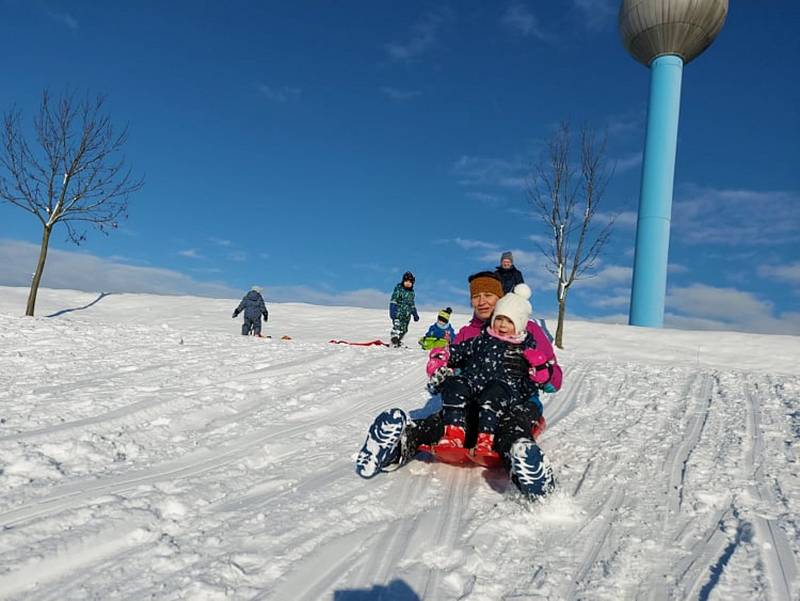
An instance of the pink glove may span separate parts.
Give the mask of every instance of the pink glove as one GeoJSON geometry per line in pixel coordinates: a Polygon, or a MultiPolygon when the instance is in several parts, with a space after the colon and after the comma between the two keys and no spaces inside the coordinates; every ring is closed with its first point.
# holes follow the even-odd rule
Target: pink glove
{"type": "Polygon", "coordinates": [[[529,372],[529,376],[532,381],[538,384],[545,384],[550,378],[550,372],[548,368],[550,364],[545,353],[540,350],[530,348],[523,351],[523,356],[531,366],[529,372]]]}
{"type": "Polygon", "coordinates": [[[441,367],[446,367],[449,359],[449,351],[445,348],[435,348],[431,350],[426,367],[426,373],[429,378],[441,367]]]}

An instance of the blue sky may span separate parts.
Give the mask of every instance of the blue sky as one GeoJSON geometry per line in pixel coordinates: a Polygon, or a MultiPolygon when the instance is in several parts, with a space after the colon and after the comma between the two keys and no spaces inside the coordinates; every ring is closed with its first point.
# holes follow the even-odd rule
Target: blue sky
{"type": "MultiPolygon", "coordinates": [[[[232,2],[108,3],[4,0],[0,32],[0,54],[4,57],[0,107],[18,106],[30,119],[44,87],[60,92],[65,86],[108,94],[107,107],[117,123],[130,125],[127,161],[147,179],[144,190],[131,199],[129,220],[108,238],[93,232],[79,249],[57,230],[51,245],[55,253],[45,273],[44,285],[239,296],[254,282],[266,286],[267,299],[382,306],[404,270],[416,272],[418,303],[427,307],[466,305],[466,275],[497,264],[501,251],[510,249],[533,287],[535,312],[545,316],[555,313],[555,287],[533,240],[546,233],[526,200],[525,178],[558,121],[586,122],[609,131],[608,156],[617,169],[605,199],[605,210],[621,216],[596,278],[576,283],[567,304],[570,316],[626,322],[649,73],[623,51],[616,28],[616,2],[609,0],[564,0],[560,2],[232,2]]],[[[719,39],[684,71],[670,258],[666,324],[680,327],[733,329],[800,334],[800,84],[794,75],[800,44],[792,26],[800,17],[800,4],[792,1],[734,1],[719,39]]],[[[32,216],[8,205],[0,205],[0,284],[23,285],[29,280],[41,231],[32,216]]]]}

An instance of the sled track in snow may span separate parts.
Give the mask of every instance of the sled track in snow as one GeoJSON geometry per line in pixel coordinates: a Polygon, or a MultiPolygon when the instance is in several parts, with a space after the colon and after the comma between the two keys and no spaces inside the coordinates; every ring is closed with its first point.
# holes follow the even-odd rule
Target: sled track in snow
{"type": "Polygon", "coordinates": [[[23,599],[28,597],[16,596],[29,590],[35,582],[39,599],[57,601],[67,598],[68,591],[91,579],[92,574],[99,574],[103,565],[114,565],[123,557],[155,543],[158,536],[149,527],[157,521],[153,515],[143,513],[137,516],[129,516],[115,524],[84,536],[78,540],[69,540],[66,545],[57,547],[52,554],[40,557],[14,571],[0,574],[0,599],[23,599]],[[59,585],[51,588],[48,583],[79,572],[81,577],[68,579],[68,586],[59,585]]]}
{"type": "MultiPolygon", "coordinates": [[[[431,532],[430,542],[443,550],[459,548],[461,546],[456,544],[459,532],[463,531],[462,522],[468,522],[467,508],[470,496],[474,491],[474,487],[468,484],[475,469],[466,469],[444,466],[448,471],[448,476],[445,483],[446,495],[444,501],[422,517],[430,516],[431,524],[422,532],[431,532]]],[[[425,582],[418,588],[421,599],[430,599],[434,601],[439,598],[439,594],[442,589],[442,570],[434,568],[426,569],[425,582]]]]}
{"type": "MultiPolygon", "coordinates": [[[[298,601],[314,601],[325,598],[324,593],[335,590],[354,590],[368,588],[375,584],[385,584],[390,580],[397,564],[407,555],[409,539],[420,530],[417,515],[409,516],[401,515],[388,523],[362,525],[348,533],[325,540],[306,556],[294,564],[290,572],[272,588],[255,597],[253,601],[267,599],[290,599],[298,601]]],[[[386,502],[399,515],[426,489],[428,482],[423,478],[416,478],[411,482],[397,486],[400,480],[388,486],[390,493],[386,502]]]]}
{"type": "MultiPolygon", "coordinates": [[[[574,497],[579,496],[587,514],[570,538],[577,541],[582,541],[578,560],[568,581],[564,583],[555,598],[564,599],[585,599],[597,577],[597,570],[606,563],[614,564],[616,555],[624,552],[627,528],[624,524],[624,516],[630,505],[638,503],[637,497],[642,495],[641,485],[634,480],[630,488],[625,484],[630,476],[629,465],[647,465],[644,455],[648,447],[644,445],[637,448],[621,442],[627,453],[621,454],[617,451],[618,440],[639,439],[648,435],[653,429],[662,436],[669,436],[665,430],[667,416],[661,411],[650,408],[626,416],[629,420],[618,424],[618,431],[608,433],[606,446],[601,447],[596,455],[588,457],[584,469],[579,473],[573,492],[574,497]],[[616,482],[620,485],[609,489],[608,482],[616,482]],[[595,464],[602,465],[596,470],[595,464]]],[[[667,507],[676,508],[680,506],[678,483],[682,481],[688,459],[700,436],[708,408],[712,380],[707,374],[694,374],[682,384],[678,398],[703,398],[704,408],[701,412],[689,411],[689,422],[684,431],[692,433],[677,447],[671,447],[661,470],[670,474],[670,480],[664,484],[667,507]]],[[[663,589],[659,562],[657,559],[649,574],[643,574],[645,583],[636,593],[629,591],[635,598],[655,601],[664,598],[658,595],[663,589]]],[[[670,519],[676,518],[668,509],[663,519],[668,532],[672,529],[670,519]]]]}
{"type": "Polygon", "coordinates": [[[401,375],[382,383],[380,387],[366,393],[364,398],[351,404],[347,414],[336,416],[332,421],[328,413],[295,425],[280,424],[250,433],[239,438],[231,444],[212,449],[196,452],[176,460],[171,460],[138,472],[110,476],[99,480],[81,480],[52,489],[46,497],[29,502],[27,506],[0,513],[0,527],[12,527],[32,519],[53,514],[106,494],[119,495],[139,487],[167,479],[178,479],[194,477],[247,456],[250,451],[277,437],[286,438],[318,426],[345,423],[364,408],[373,408],[375,403],[374,397],[379,396],[383,399],[398,400],[393,396],[395,381],[401,375]]]}
{"type": "MultiPolygon", "coordinates": [[[[678,565],[678,579],[685,587],[692,588],[704,580],[706,571],[724,547],[726,538],[718,526],[728,513],[728,509],[719,510],[712,517],[705,531],[697,532],[691,519],[682,513],[685,491],[685,485],[691,457],[700,443],[708,422],[719,379],[709,373],[697,373],[686,382],[677,397],[688,399],[690,404],[685,409],[678,407],[682,414],[680,442],[670,447],[662,463],[662,469],[668,476],[664,483],[663,494],[665,499],[661,521],[661,545],[666,550],[683,549],[683,555],[677,559],[678,565]]],[[[656,557],[646,576],[635,589],[635,599],[646,601],[660,601],[670,599],[665,587],[665,574],[670,572],[669,566],[664,564],[671,556],[667,558],[656,557]]]]}
{"type": "MultiPolygon", "coordinates": [[[[143,485],[151,485],[157,482],[195,477],[248,456],[265,442],[277,438],[288,439],[323,425],[335,427],[342,426],[363,415],[371,417],[377,404],[399,405],[411,387],[397,387],[397,380],[408,380],[408,375],[401,370],[385,379],[379,387],[351,394],[352,401],[345,412],[332,414],[315,414],[312,419],[294,424],[277,424],[246,435],[229,444],[157,465],[147,470],[113,476],[97,481],[80,480],[51,490],[47,496],[0,515],[0,525],[12,529],[36,519],[54,518],[64,511],[106,497],[92,511],[107,512],[114,502],[110,497],[121,497],[143,485]]],[[[296,496],[310,495],[343,478],[356,478],[348,459],[342,457],[324,464],[316,471],[319,477],[304,479],[297,488],[252,494],[249,489],[235,499],[227,498],[209,506],[193,519],[202,522],[215,512],[244,507],[250,510],[259,505],[266,505],[285,498],[288,504],[296,496]],[[343,464],[348,465],[345,473],[340,470],[343,464]]],[[[70,578],[70,586],[78,587],[107,562],[114,563],[113,559],[99,548],[97,553],[87,553],[80,566],[80,576],[70,578]]],[[[113,550],[113,556],[140,557],[152,549],[153,541],[132,541],[128,536],[126,545],[120,539],[113,550]]],[[[344,557],[342,566],[353,553],[333,542],[325,562],[344,557]]],[[[44,570],[38,574],[40,580],[49,570],[47,566],[59,566],[60,551],[57,555],[44,556],[40,562],[44,570]]],[[[39,583],[41,593],[46,591],[49,581],[60,578],[61,572],[56,569],[39,583]]],[[[278,460],[282,461],[293,454],[308,453],[307,445],[301,444],[278,460]]],[[[355,543],[365,535],[357,531],[346,535],[348,541],[355,543]]],[[[318,579],[319,586],[308,590],[324,590],[330,579],[318,579]]],[[[411,380],[413,388],[422,387],[423,378],[415,378],[411,380]]],[[[188,567],[179,570],[191,579],[192,569],[188,567]]],[[[315,392],[311,386],[294,394],[315,392]]],[[[329,577],[339,578],[342,574],[329,571],[329,577]]],[[[268,483],[251,488],[269,488],[268,483]]],[[[224,525],[211,529],[226,530],[224,525]]],[[[306,537],[307,533],[299,532],[298,537],[306,537]]],[[[10,572],[13,579],[18,572],[10,572]]],[[[93,540],[90,533],[86,540],[93,540]]]]}
{"type": "Polygon", "coordinates": [[[689,461],[693,451],[698,444],[708,420],[713,399],[713,393],[715,381],[708,377],[704,377],[701,382],[699,394],[694,394],[689,398],[695,398],[701,406],[687,412],[689,418],[681,444],[677,447],[672,447],[665,461],[665,468],[669,470],[670,476],[668,482],[667,493],[670,501],[667,514],[664,519],[665,527],[680,514],[684,499],[684,484],[689,461]]]}
{"type": "MultiPolygon", "coordinates": [[[[122,426],[128,426],[165,415],[164,410],[168,408],[171,414],[182,412],[187,408],[199,404],[196,397],[206,392],[219,389],[219,383],[212,383],[191,390],[191,396],[185,396],[186,389],[185,384],[159,388],[158,392],[153,394],[153,398],[149,398],[94,416],[37,429],[4,436],[0,436],[0,443],[18,440],[30,440],[38,438],[46,438],[50,440],[70,434],[77,430],[96,425],[101,426],[106,430],[122,426]],[[165,396],[184,393],[184,397],[176,400],[164,400],[165,396]]],[[[301,360],[296,360],[253,370],[242,379],[246,382],[255,381],[266,374],[272,376],[291,371],[299,365],[314,364],[325,361],[332,363],[340,360],[325,353],[317,353],[301,360]]],[[[263,404],[263,399],[259,398],[253,405],[263,404]]]]}
{"type": "MultiPolygon", "coordinates": [[[[584,386],[587,372],[585,364],[578,364],[574,367],[566,368],[564,375],[565,384],[559,393],[554,395],[550,401],[551,396],[544,392],[541,396],[544,407],[544,413],[549,428],[559,423],[563,418],[571,413],[580,401],[580,396],[584,391],[584,386]]],[[[547,430],[544,435],[546,438],[547,430]]]]}
{"type": "MultiPolygon", "coordinates": [[[[794,554],[783,532],[777,525],[777,520],[765,517],[760,512],[753,517],[754,530],[757,538],[768,545],[761,545],[761,558],[764,563],[775,601],[792,601],[798,599],[794,596],[793,585],[798,575],[798,568],[794,554]]],[[[752,497],[769,507],[775,507],[779,505],[772,491],[766,483],[763,468],[763,462],[765,446],[761,424],[762,411],[759,394],[745,383],[742,388],[747,410],[747,439],[753,441],[745,453],[743,470],[752,483],[749,488],[752,497]]]]}

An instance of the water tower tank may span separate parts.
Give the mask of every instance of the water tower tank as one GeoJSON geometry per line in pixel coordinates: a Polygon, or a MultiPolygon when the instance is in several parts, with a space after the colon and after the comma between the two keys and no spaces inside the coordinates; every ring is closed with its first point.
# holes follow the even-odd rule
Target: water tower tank
{"type": "Polygon", "coordinates": [[[682,58],[685,65],[704,51],[713,41],[723,26],[728,10],[728,0],[623,0],[619,11],[619,28],[625,48],[635,59],[648,66],[654,58],[665,55],[676,55],[682,58]]]}

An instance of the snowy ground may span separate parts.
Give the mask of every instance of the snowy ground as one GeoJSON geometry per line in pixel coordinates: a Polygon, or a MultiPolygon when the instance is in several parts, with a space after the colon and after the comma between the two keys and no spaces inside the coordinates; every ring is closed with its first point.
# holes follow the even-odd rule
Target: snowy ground
{"type": "MultiPolygon", "coordinates": [[[[392,405],[415,411],[436,406],[424,389],[424,354],[416,349],[357,348],[327,344],[329,338],[387,339],[388,319],[384,311],[269,303],[271,341],[240,337],[230,313],[239,301],[124,294],[102,296],[70,291],[42,290],[35,319],[21,318],[27,290],[0,287],[0,598],[22,600],[333,600],[337,601],[394,600],[797,600],[800,596],[800,485],[797,450],[800,437],[800,338],[707,332],[661,331],[579,322],[568,323],[564,390],[545,398],[549,426],[542,443],[556,470],[560,492],[536,507],[520,502],[501,473],[418,462],[366,482],[354,475],[353,460],[374,415],[392,405]]],[[[434,316],[427,313],[408,338],[419,336],[434,316]]]]}

